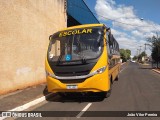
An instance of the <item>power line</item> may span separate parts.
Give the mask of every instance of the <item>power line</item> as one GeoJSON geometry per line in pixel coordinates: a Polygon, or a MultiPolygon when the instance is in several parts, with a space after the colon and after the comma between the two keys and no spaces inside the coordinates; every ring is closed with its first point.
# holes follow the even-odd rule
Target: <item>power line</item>
{"type": "MultiPolygon", "coordinates": [[[[76,4],[71,4],[74,5],[76,7],[80,8],[88,12],[92,12],[91,13],[99,16],[104,18],[105,19],[113,21],[119,23],[132,26],[139,27],[154,27],[152,26],[140,26],[131,24],[118,21],[114,19],[107,18],[102,15],[96,13],[90,10],[90,11],[85,9],[82,7],[76,4]]],[[[71,7],[72,7],[72,6],[71,5],[71,7]]]]}

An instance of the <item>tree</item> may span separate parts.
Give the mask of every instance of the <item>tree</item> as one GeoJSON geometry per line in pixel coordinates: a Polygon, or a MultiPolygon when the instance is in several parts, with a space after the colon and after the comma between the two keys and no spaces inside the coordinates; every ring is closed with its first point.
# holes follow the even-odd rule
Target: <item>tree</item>
{"type": "Polygon", "coordinates": [[[157,33],[157,36],[153,36],[153,37],[147,39],[147,41],[151,43],[152,51],[151,55],[153,60],[157,63],[157,69],[159,67],[158,64],[160,61],[160,36],[159,38],[157,33]]]}
{"type": "Polygon", "coordinates": [[[127,56],[127,60],[129,60],[131,55],[131,50],[127,49],[126,50],[127,56]]]}
{"type": "Polygon", "coordinates": [[[127,49],[126,48],[126,52],[131,55],[131,50],[127,49]]]}
{"type": "Polygon", "coordinates": [[[126,49],[120,49],[120,55],[123,63],[124,62],[125,62],[130,59],[131,51],[128,49],[124,50],[126,49]]]}
{"type": "Polygon", "coordinates": [[[151,52],[152,59],[156,62],[157,66],[158,69],[159,67],[158,63],[160,62],[160,48],[156,47],[153,47],[152,50],[152,54],[151,52]]]}
{"type": "Polygon", "coordinates": [[[134,55],[133,60],[137,60],[138,58],[139,57],[135,56],[134,55]]]}
{"type": "Polygon", "coordinates": [[[146,51],[143,51],[142,53],[138,55],[138,60],[141,61],[142,61],[142,58],[148,55],[144,52],[146,51]]]}

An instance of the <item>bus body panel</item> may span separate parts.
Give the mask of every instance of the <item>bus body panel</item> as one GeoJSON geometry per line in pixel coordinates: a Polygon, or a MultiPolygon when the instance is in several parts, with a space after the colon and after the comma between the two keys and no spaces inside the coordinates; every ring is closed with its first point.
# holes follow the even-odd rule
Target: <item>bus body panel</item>
{"type": "Polygon", "coordinates": [[[48,62],[47,58],[46,56],[45,63],[45,70],[48,72],[53,74],[53,72],[48,62]]]}
{"type": "Polygon", "coordinates": [[[109,76],[112,77],[113,82],[114,81],[118,75],[120,70],[120,63],[118,63],[118,64],[110,69],[109,70],[109,76]]]}
{"type": "MultiPolygon", "coordinates": [[[[63,83],[56,79],[52,77],[48,76],[46,76],[47,82],[48,91],[51,92],[104,92],[104,91],[106,92],[110,90],[111,78],[112,76],[112,80],[113,80],[118,76],[120,68],[120,63],[111,68],[109,68],[108,51],[106,43],[106,29],[104,29],[104,41],[103,39],[104,44],[103,51],[99,59],[95,65],[90,72],[90,73],[96,70],[97,70],[102,67],[106,66],[106,70],[103,73],[97,74],[84,80],[83,82],[79,83],[63,83]],[[67,89],[67,85],[77,85],[77,89],[67,89]]],[[[77,29],[78,28],[92,27],[99,26],[103,26],[103,24],[91,24],[89,25],[84,25],[72,27],[63,30],[77,29]]],[[[47,56],[45,60],[45,65],[46,73],[48,72],[52,74],[54,74],[54,70],[52,70],[48,62],[47,56]]],[[[67,70],[67,65],[66,68],[67,70]]],[[[77,68],[78,70],[78,67],[77,68]]]]}
{"type": "Polygon", "coordinates": [[[48,89],[49,92],[97,92],[108,91],[110,89],[107,82],[107,78],[106,80],[105,77],[107,73],[107,71],[103,73],[102,74],[104,75],[100,75],[98,74],[85,80],[84,82],[80,83],[77,84],[77,83],[70,84],[70,85],[76,85],[77,85],[77,89],[67,89],[67,86],[68,84],[61,83],[60,81],[50,77],[47,77],[47,81],[48,89]]]}
{"type": "MultiPolygon", "coordinates": [[[[61,83],[60,81],[54,78],[47,76],[47,81],[48,91],[51,92],[85,92],[89,91],[96,92],[108,91],[110,88],[110,83],[108,73],[107,56],[107,50],[105,45],[104,50],[100,58],[97,63],[93,68],[91,71],[92,72],[104,66],[106,66],[106,70],[103,73],[95,75],[91,77],[86,79],[84,82],[80,83],[74,83],[71,85],[77,85],[78,89],[68,90],[67,87],[68,84],[61,83]]],[[[46,70],[50,70],[51,72],[51,69],[48,63],[47,58],[46,61],[46,70]]],[[[78,67],[77,68],[78,70],[78,67]]]]}
{"type": "Polygon", "coordinates": [[[103,24],[84,24],[86,25],[81,25],[69,27],[61,30],[59,32],[67,30],[75,29],[79,28],[83,28],[92,27],[103,26],[103,24]]]}

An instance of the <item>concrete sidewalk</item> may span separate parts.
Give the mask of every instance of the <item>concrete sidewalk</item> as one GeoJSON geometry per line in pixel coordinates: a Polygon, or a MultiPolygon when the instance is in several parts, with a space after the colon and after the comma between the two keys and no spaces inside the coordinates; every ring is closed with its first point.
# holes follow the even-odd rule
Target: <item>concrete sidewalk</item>
{"type": "Polygon", "coordinates": [[[160,74],[160,71],[156,69],[152,69],[153,71],[160,74]]]}
{"type": "Polygon", "coordinates": [[[155,68],[153,68],[151,64],[144,64],[138,63],[138,64],[143,66],[147,66],[147,68],[149,68],[153,71],[160,74],[160,71],[155,68]]]}
{"type": "Polygon", "coordinates": [[[31,87],[21,90],[15,91],[17,92],[10,93],[6,95],[1,95],[0,98],[0,111],[7,111],[15,108],[19,106],[23,105],[27,103],[43,96],[47,96],[45,95],[49,94],[47,90],[46,89],[46,84],[42,84],[40,85],[31,87]]]}

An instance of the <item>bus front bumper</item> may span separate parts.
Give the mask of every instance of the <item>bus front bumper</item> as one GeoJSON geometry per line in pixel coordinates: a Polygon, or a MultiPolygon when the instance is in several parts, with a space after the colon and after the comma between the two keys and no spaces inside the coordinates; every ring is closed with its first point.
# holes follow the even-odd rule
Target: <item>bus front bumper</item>
{"type": "Polygon", "coordinates": [[[47,81],[48,91],[51,92],[99,92],[108,91],[110,88],[110,82],[106,76],[106,74],[98,74],[86,79],[84,82],[80,83],[71,83],[69,84],[63,83],[56,79],[49,76],[47,76],[47,81]]]}

